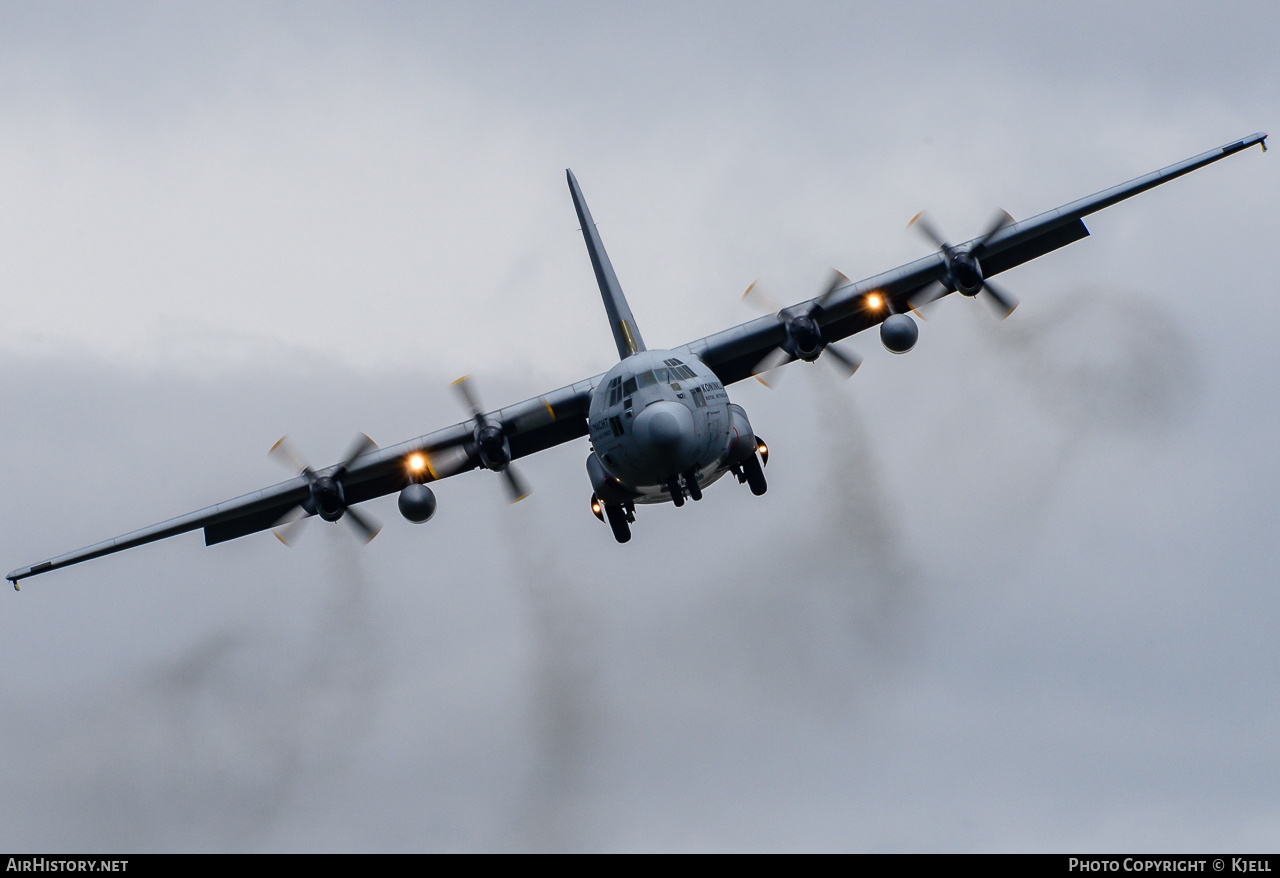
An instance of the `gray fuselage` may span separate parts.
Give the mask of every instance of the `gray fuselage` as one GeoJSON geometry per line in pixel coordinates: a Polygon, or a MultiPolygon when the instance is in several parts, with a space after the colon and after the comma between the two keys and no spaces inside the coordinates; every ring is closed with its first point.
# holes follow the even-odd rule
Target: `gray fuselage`
{"type": "Polygon", "coordinates": [[[673,477],[695,475],[701,487],[721,477],[743,452],[755,450],[755,439],[740,407],[730,404],[726,389],[710,368],[686,352],[651,350],[632,355],[612,368],[594,390],[589,407],[589,432],[594,454],[605,473],[633,495],[634,503],[652,503],[670,500],[668,486],[673,477]]]}

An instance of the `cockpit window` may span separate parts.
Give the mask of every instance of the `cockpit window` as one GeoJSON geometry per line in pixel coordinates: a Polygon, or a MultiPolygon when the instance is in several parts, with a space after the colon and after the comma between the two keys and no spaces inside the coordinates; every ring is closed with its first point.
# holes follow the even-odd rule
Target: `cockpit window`
{"type": "MultiPolygon", "coordinates": [[[[676,358],[668,358],[663,361],[670,369],[671,379],[660,378],[659,380],[692,380],[697,377],[693,370],[676,358]]],[[[656,370],[660,372],[664,370],[656,370]]]]}
{"type": "Polygon", "coordinates": [[[629,396],[639,389],[661,383],[669,384],[682,380],[696,380],[696,375],[691,368],[673,359],[667,359],[669,366],[656,368],[650,371],[639,373],[623,382],[620,388],[615,391],[611,384],[610,397],[610,405],[614,404],[623,397],[629,396]]]}

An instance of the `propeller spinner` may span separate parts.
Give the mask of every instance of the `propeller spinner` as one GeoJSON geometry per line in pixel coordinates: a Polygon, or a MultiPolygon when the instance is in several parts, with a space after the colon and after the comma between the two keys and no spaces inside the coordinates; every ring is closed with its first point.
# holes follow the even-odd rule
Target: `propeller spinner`
{"type": "Polygon", "coordinates": [[[991,239],[1002,229],[1013,221],[1012,216],[1001,210],[985,233],[966,250],[950,244],[921,211],[908,223],[908,227],[915,227],[939,249],[945,261],[946,273],[942,281],[931,285],[912,297],[910,304],[914,310],[944,295],[949,287],[968,297],[972,297],[984,292],[1002,320],[1019,305],[1016,297],[992,283],[983,276],[979,259],[991,239]]]}
{"type": "Polygon", "coordinates": [[[859,356],[823,339],[819,320],[837,290],[848,285],[849,281],[842,273],[833,270],[829,282],[821,294],[800,314],[790,316],[774,306],[759,288],[757,283],[752,283],[742,297],[768,313],[775,313],[784,326],[787,335],[782,344],[770,351],[753,367],[752,372],[762,383],[768,384],[763,375],[796,359],[814,362],[825,352],[828,356],[826,361],[845,377],[850,377],[862,363],[859,356]]]}
{"type": "Polygon", "coordinates": [[[494,421],[485,415],[471,384],[470,376],[465,375],[453,382],[453,386],[467,407],[476,423],[473,435],[474,452],[484,468],[503,474],[509,502],[515,503],[529,495],[530,489],[511,464],[511,452],[504,425],[499,421],[494,421]]]}
{"type": "Polygon", "coordinates": [[[378,447],[367,435],[358,434],[341,463],[330,471],[318,474],[293,447],[286,437],[282,437],[269,451],[269,455],[297,470],[307,483],[310,493],[307,499],[293,508],[274,524],[273,532],[285,545],[293,545],[311,515],[317,515],[326,521],[333,522],[343,518],[366,544],[379,533],[381,526],[375,519],[348,506],[343,488],[343,480],[350,466],[362,455],[378,447]]]}

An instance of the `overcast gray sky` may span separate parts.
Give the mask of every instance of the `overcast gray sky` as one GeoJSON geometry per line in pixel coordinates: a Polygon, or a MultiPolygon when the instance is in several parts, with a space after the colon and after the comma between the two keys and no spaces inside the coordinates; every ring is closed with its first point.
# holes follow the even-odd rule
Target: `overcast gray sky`
{"type": "MultiPolygon", "coordinates": [[[[34,579],[1,611],[0,847],[31,850],[1270,850],[1280,842],[1275,559],[1280,299],[1276,295],[1278,165],[1253,149],[1086,220],[1093,236],[1002,277],[1024,304],[1003,324],[968,299],[940,302],[911,355],[890,356],[873,336],[850,340],[867,362],[847,384],[800,364],[774,392],[752,383],[730,389],[773,449],[765,498],[725,481],[694,506],[643,509],[624,548],[589,514],[584,440],[523,462],[535,495],[509,508],[497,479],[475,472],[439,485],[436,519],[410,526],[387,497],[367,505],[386,527],[367,548],[317,521],[290,551],[265,534],[207,549],[197,533],[34,579]]],[[[813,295],[831,267],[862,278],[928,252],[903,226],[922,207],[956,239],[977,234],[998,206],[1023,218],[1277,123],[1280,85],[1276,4],[919,4],[882,11],[845,4],[219,4],[11,4],[0,9],[0,266],[7,317],[0,327],[5,571],[280,480],[265,451],[285,432],[319,464],[335,461],[358,429],[389,445],[461,419],[447,383],[469,372],[493,408],[605,370],[616,356],[563,178],[574,168],[648,343],[676,345],[750,318],[739,297],[755,278],[787,302],[813,295]]]]}

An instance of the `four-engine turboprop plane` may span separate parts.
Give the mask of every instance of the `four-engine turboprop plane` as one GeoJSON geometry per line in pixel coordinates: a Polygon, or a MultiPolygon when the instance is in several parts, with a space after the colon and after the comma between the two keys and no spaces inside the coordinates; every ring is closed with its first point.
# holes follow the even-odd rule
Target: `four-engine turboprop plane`
{"type": "Polygon", "coordinates": [[[763,469],[769,454],[741,407],[730,402],[726,386],[798,359],[813,362],[822,355],[848,375],[858,367],[858,357],[835,346],[837,341],[877,325],[886,348],[903,354],[915,345],[919,331],[909,312],[919,305],[955,291],[971,298],[983,293],[1004,317],[1017,305],[1013,296],[989,278],[1089,235],[1082,217],[1254,145],[1267,149],[1261,132],[1023,221],[1002,214],[981,236],[960,245],[951,244],[920,214],[912,222],[939,248],[935,253],[853,284],[838,273],[819,297],[673,349],[651,351],[645,345],[573,173],[567,180],[621,360],[609,371],[496,411],[485,412],[465,378],[456,384],[472,414],[468,420],[382,450],[361,435],[342,463],[316,471],[280,443],[272,451],[293,462],[301,474],[285,482],[8,573],[15,587],[24,578],[202,527],[207,546],[273,528],[282,539],[312,515],[333,522],[345,519],[367,542],[378,530],[354,505],[397,491],[401,513],[412,522],[425,522],[435,513],[436,499],[428,483],[480,467],[503,475],[513,501],[528,493],[512,461],[588,434],[592,448],[587,460],[593,513],[610,525],[617,542],[629,541],[637,504],[698,501],[707,486],[731,472],[758,496],[767,490],[763,469]]]}

